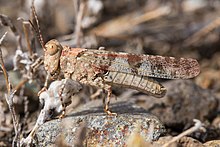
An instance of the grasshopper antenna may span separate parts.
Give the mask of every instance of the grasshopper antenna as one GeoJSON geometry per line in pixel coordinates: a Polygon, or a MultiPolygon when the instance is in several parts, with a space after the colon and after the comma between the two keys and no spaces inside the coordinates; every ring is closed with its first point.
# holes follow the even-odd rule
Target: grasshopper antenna
{"type": "Polygon", "coordinates": [[[37,27],[36,29],[32,21],[30,19],[29,21],[36,34],[41,45],[44,50],[46,50],[44,44],[45,46],[43,39],[39,23],[36,11],[34,5],[34,0],[32,0],[32,6],[31,7],[33,20],[35,20],[37,27]]]}

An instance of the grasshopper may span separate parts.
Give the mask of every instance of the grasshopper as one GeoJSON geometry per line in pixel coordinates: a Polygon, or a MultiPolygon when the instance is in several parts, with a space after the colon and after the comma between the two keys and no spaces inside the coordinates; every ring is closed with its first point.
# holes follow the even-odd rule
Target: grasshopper
{"type": "Polygon", "coordinates": [[[116,85],[124,87],[132,88],[150,95],[157,97],[162,97],[166,94],[166,89],[161,84],[151,78],[178,79],[185,79],[192,78],[198,75],[200,71],[199,65],[196,59],[188,58],[179,58],[158,56],[148,55],[139,55],[127,53],[119,52],[114,52],[102,50],[87,49],[81,48],[73,48],[66,46],[61,45],[58,41],[53,39],[49,41],[45,44],[44,60],[44,64],[45,68],[54,79],[57,79],[61,74],[66,78],[74,80],[84,84],[93,86],[104,89],[107,93],[107,103],[105,103],[105,99],[103,100],[105,112],[110,115],[114,114],[109,109],[110,98],[112,93],[111,86],[116,85]]]}
{"type": "MultiPolygon", "coordinates": [[[[41,44],[44,49],[44,65],[46,70],[53,79],[58,79],[61,77],[74,80],[79,82],[83,84],[94,86],[102,89],[107,92],[107,97],[103,99],[104,109],[105,112],[110,115],[115,115],[109,109],[110,98],[112,93],[111,86],[117,85],[122,87],[126,87],[138,90],[152,96],[157,97],[163,97],[166,92],[166,88],[152,78],[175,79],[185,79],[192,78],[196,76],[200,73],[200,68],[197,60],[190,58],[180,58],[159,56],[149,55],[140,55],[128,53],[120,52],[114,52],[103,50],[90,49],[80,48],[72,48],[68,46],[64,46],[60,44],[57,40],[53,39],[49,41],[44,45],[43,40],[41,36],[40,29],[38,30],[38,36],[41,44]]],[[[36,19],[37,24],[39,28],[38,20],[36,19]]],[[[34,9],[31,10],[35,13],[34,9]]],[[[33,16],[37,16],[36,14],[33,16]]]]}

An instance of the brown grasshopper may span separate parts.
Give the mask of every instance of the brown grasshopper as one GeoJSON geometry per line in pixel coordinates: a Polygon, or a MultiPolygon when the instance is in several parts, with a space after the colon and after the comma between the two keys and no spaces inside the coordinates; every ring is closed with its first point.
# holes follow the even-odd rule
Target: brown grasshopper
{"type": "MultiPolygon", "coordinates": [[[[111,115],[116,113],[112,113],[109,109],[110,98],[112,93],[111,87],[114,85],[131,88],[145,93],[151,95],[155,97],[162,97],[166,94],[166,89],[161,84],[151,78],[176,79],[185,79],[192,78],[196,76],[200,73],[200,68],[197,60],[189,58],[179,58],[158,56],[148,55],[139,55],[127,53],[119,52],[114,52],[102,50],[98,50],[81,48],[73,48],[66,46],[61,45],[58,41],[54,39],[49,41],[44,45],[42,38],[41,36],[40,39],[41,44],[44,49],[44,65],[47,72],[55,79],[63,76],[65,78],[74,80],[84,84],[94,86],[103,89],[107,92],[107,102],[103,98],[104,109],[107,114],[111,115]]],[[[39,28],[38,33],[40,37],[40,29],[39,28]]],[[[36,20],[38,27],[39,27],[38,21],[36,20]]]]}
{"type": "Polygon", "coordinates": [[[104,109],[107,114],[112,114],[109,109],[109,105],[110,99],[112,92],[110,86],[117,85],[134,89],[156,97],[162,97],[166,94],[166,90],[161,84],[149,77],[157,78],[174,79],[183,79],[192,78],[198,75],[200,71],[199,64],[195,59],[187,58],[179,58],[158,56],[148,55],[139,55],[127,53],[119,52],[114,52],[102,50],[98,50],[79,48],[72,48],[67,46],[63,46],[56,40],[51,40],[45,44],[44,64],[45,68],[53,78],[57,79],[60,75],[64,75],[65,78],[69,78],[80,82],[84,84],[93,86],[104,89],[107,93],[107,103],[105,103],[105,98],[103,101],[105,105],[104,109]]]}

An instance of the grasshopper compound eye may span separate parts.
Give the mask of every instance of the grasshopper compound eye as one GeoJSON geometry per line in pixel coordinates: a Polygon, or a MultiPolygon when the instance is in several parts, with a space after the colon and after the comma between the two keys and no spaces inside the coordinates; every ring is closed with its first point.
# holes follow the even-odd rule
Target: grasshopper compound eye
{"type": "Polygon", "coordinates": [[[57,53],[58,52],[58,48],[56,44],[54,43],[49,43],[45,45],[46,49],[46,51],[49,55],[53,55],[57,53]]]}

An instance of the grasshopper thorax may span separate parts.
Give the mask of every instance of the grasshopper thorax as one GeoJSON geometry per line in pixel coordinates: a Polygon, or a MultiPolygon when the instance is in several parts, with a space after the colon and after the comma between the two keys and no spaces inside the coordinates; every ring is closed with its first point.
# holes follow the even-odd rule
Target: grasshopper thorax
{"type": "Polygon", "coordinates": [[[55,76],[59,75],[60,67],[60,58],[63,47],[61,45],[57,40],[54,39],[49,41],[45,44],[45,50],[44,61],[45,69],[49,72],[51,76],[55,76]]]}

